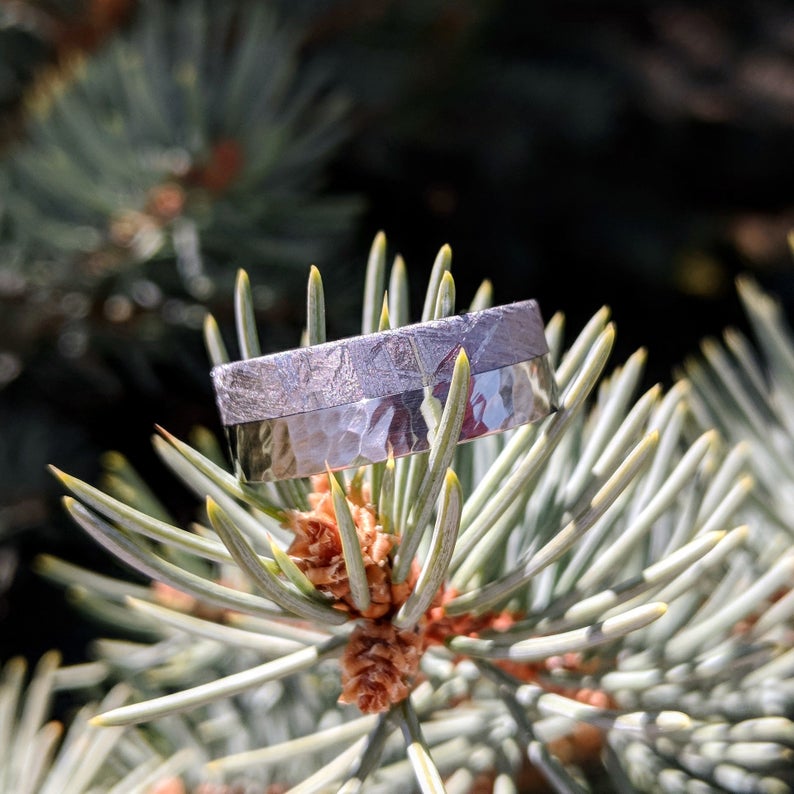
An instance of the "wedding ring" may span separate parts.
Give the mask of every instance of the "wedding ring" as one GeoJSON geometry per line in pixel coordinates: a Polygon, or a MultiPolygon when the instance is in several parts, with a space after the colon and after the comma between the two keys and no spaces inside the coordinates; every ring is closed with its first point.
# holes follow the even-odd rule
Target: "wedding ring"
{"type": "Polygon", "coordinates": [[[556,388],[538,304],[529,300],[218,366],[211,371],[218,409],[239,478],[250,482],[288,479],[334,470],[360,466],[426,450],[432,433],[430,404],[444,405],[458,351],[465,349],[471,368],[470,391],[460,441],[466,441],[540,419],[556,409],[556,388]]]}

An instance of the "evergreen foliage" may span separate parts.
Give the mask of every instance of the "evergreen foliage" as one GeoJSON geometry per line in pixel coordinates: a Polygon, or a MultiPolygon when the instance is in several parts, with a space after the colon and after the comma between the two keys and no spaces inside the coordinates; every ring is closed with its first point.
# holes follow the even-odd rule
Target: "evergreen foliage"
{"type": "MultiPolygon", "coordinates": [[[[231,709],[243,726],[244,748],[227,754],[213,746],[209,763],[186,772],[185,785],[206,781],[294,786],[296,791],[470,790],[478,781],[518,791],[538,773],[560,791],[602,790],[606,774],[618,790],[789,790],[791,762],[791,578],[794,562],[786,530],[752,512],[753,529],[736,523],[753,485],[745,471],[746,443],[727,448],[713,429],[694,435],[688,382],[635,395],[646,356],[642,350],[601,380],[615,335],[605,310],[598,313],[562,355],[562,317],[553,317],[547,328],[562,394],[559,412],[541,423],[454,448],[456,437],[438,433],[429,453],[333,477],[255,487],[240,484],[218,460],[218,448],[202,433],[202,452],[162,431],[154,443],[165,464],[207,504],[191,531],[183,529],[158,510],[140,486],[121,500],[60,472],[71,516],[96,540],[157,585],[136,588],[47,560],[43,570],[87,594],[86,603],[153,637],[139,646],[107,642],[97,647],[104,664],[138,688],[132,703],[97,716],[95,723],[115,726],[181,717],[199,730],[215,708],[231,709]],[[418,571],[387,613],[373,619],[356,591],[355,577],[376,594],[370,568],[357,569],[350,555],[370,559],[363,520],[367,511],[411,548],[411,533],[418,535],[418,571]],[[347,573],[330,592],[311,583],[312,560],[299,544],[304,519],[326,508],[342,535],[347,521],[362,547],[341,545],[347,573]],[[420,493],[440,492],[436,519],[422,511],[420,493]],[[431,464],[453,447],[455,475],[431,464]],[[264,696],[270,703],[265,720],[252,705],[264,696]],[[379,482],[380,498],[370,504],[366,489],[379,482]],[[172,587],[186,595],[165,603],[172,587]]],[[[449,250],[441,249],[425,303],[431,312],[453,310],[449,250]]],[[[373,245],[363,323],[366,328],[385,279],[385,242],[380,236],[373,245]]],[[[392,273],[388,317],[404,317],[405,269],[399,259],[392,273]]],[[[322,314],[313,270],[307,324],[317,332],[322,314]]],[[[258,350],[250,324],[238,321],[240,350],[258,350]]],[[[381,566],[395,587],[405,567],[398,554],[381,566]]],[[[453,388],[443,413],[452,417],[466,401],[453,388]]],[[[206,336],[216,356],[224,350],[211,322],[206,336]]],[[[238,306],[250,305],[248,281],[240,278],[238,306]]],[[[464,362],[458,361],[456,378],[467,381],[464,362]]]]}
{"type": "Polygon", "coordinates": [[[297,64],[297,33],[279,20],[271,5],[252,3],[222,4],[187,0],[177,3],[140,2],[130,24],[90,57],[72,56],[70,63],[37,84],[35,95],[28,98],[23,141],[9,148],[0,165],[3,200],[0,212],[0,295],[5,301],[3,334],[10,352],[23,352],[60,331],[60,349],[74,360],[86,352],[96,331],[132,340],[159,340],[168,325],[200,325],[204,304],[225,300],[218,281],[231,267],[268,268],[268,288],[257,293],[260,308],[273,303],[290,281],[290,268],[321,256],[347,229],[361,205],[351,197],[317,195],[329,157],[348,134],[349,103],[319,70],[297,64]]]}
{"type": "MultiPolygon", "coordinates": [[[[330,329],[354,327],[339,298],[347,269],[327,269],[360,212],[359,188],[411,255],[435,236],[459,241],[469,261],[487,262],[501,303],[527,289],[570,312],[591,312],[595,288],[618,308],[622,337],[649,339],[658,375],[725,310],[731,273],[753,266],[786,297],[786,236],[790,230],[791,7],[779,0],[750,4],[643,3],[633,7],[433,0],[373,3],[342,0],[13,0],[0,6],[0,596],[12,580],[19,530],[55,523],[48,511],[53,490],[65,487],[68,516],[133,571],[134,581],[41,555],[35,572],[66,589],[69,604],[114,635],[91,644],[92,663],[62,666],[55,651],[40,659],[27,686],[25,662],[11,658],[0,672],[0,794],[277,794],[282,791],[511,791],[786,792],[794,790],[794,616],[791,503],[794,490],[794,342],[780,306],[747,277],[738,286],[759,347],[733,328],[686,360],[672,389],[639,386],[649,377],[642,349],[608,370],[616,333],[604,308],[571,341],[558,314],[546,327],[562,393],[561,410],[541,423],[458,447],[455,437],[469,374],[463,355],[430,453],[333,476],[254,487],[238,482],[218,440],[200,427],[185,442],[160,429],[153,442],[166,474],[108,452],[98,488],[90,474],[109,425],[135,443],[141,395],[157,399],[169,422],[212,421],[197,333],[209,307],[224,330],[235,312],[239,358],[284,345],[296,279],[313,260],[327,273],[330,329]],[[57,482],[42,477],[46,460],[69,461],[57,482]],[[337,552],[327,571],[317,545],[337,552]],[[675,313],[676,332],[653,335],[675,313]]],[[[412,296],[401,256],[387,273],[385,240],[379,235],[369,257],[361,332],[408,323],[412,296]]],[[[471,278],[443,247],[432,270],[421,319],[453,313],[471,278]]],[[[322,277],[311,268],[303,344],[326,340],[322,277]]],[[[227,360],[225,339],[212,319],[203,323],[212,362],[227,360]]],[[[483,309],[494,297],[486,282],[469,305],[483,309]]]]}

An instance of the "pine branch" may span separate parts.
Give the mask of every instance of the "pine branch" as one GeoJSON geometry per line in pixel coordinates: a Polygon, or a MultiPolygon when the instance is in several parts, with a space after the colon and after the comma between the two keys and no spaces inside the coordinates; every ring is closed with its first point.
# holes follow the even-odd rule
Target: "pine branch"
{"type": "MultiPolygon", "coordinates": [[[[642,351],[602,378],[614,333],[602,310],[558,361],[562,409],[547,420],[454,449],[461,390],[453,387],[426,455],[379,465],[378,471],[339,473],[255,491],[188,445],[166,435],[157,442],[165,461],[198,495],[209,495],[210,526],[193,527],[196,535],[128,506],[64,474],[60,478],[86,506],[71,503],[70,511],[96,539],[147,576],[183,589],[193,598],[166,606],[162,583],[131,602],[119,599],[125,588],[85,577],[83,586],[146,619],[164,639],[155,646],[100,645],[106,664],[140,686],[139,702],[97,717],[95,723],[120,724],[184,712],[181,720],[231,706],[242,722],[248,746],[240,753],[214,745],[209,768],[230,783],[248,774],[302,788],[439,790],[444,778],[464,787],[482,772],[506,780],[515,749],[556,787],[587,791],[587,771],[602,757],[616,785],[652,791],[660,778],[684,787],[786,786],[791,706],[792,562],[789,534],[756,505],[745,469],[747,443],[729,449],[713,430],[692,433],[693,415],[701,419],[710,400],[697,396],[702,377],[663,394],[657,386],[635,397],[645,358],[642,351]],[[273,702],[266,719],[285,728],[281,740],[262,743],[249,709],[262,683],[285,685],[291,675],[302,700],[273,702]],[[200,575],[165,560],[164,549],[172,545],[205,567],[200,575]],[[315,760],[280,766],[282,751],[320,753],[315,760]],[[251,654],[229,668],[229,645],[251,654]],[[336,699],[383,718],[355,718],[356,710],[332,703],[336,699]],[[462,464],[468,473],[464,486],[448,466],[462,464]],[[755,521],[755,530],[735,526],[738,518],[755,521]]],[[[745,379],[759,408],[726,391],[717,417],[745,416],[745,431],[764,414],[770,422],[783,401],[758,402],[762,382],[743,350],[742,365],[722,380],[745,379]]],[[[442,249],[427,293],[426,312],[447,311],[454,291],[447,249],[442,249]]],[[[385,269],[384,239],[377,239],[364,324],[375,322],[385,269]]],[[[786,381],[788,350],[778,327],[761,324],[782,372],[772,382],[786,381]]],[[[318,273],[311,271],[309,289],[313,337],[318,334],[318,273]]],[[[60,567],[59,577],[80,584],[81,572],[60,567]]],[[[391,283],[405,282],[404,264],[398,259],[391,283]]],[[[242,310],[243,352],[252,332],[242,310]]],[[[467,382],[459,361],[455,378],[467,382]]]]}

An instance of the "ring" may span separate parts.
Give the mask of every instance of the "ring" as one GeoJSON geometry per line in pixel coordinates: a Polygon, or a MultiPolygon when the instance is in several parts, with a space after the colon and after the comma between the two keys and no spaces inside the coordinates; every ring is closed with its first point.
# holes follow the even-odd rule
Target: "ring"
{"type": "Polygon", "coordinates": [[[534,299],[217,366],[211,373],[218,409],[239,478],[251,482],[279,480],[310,475],[364,465],[429,449],[427,400],[445,402],[457,353],[463,348],[469,358],[471,377],[468,404],[459,441],[466,441],[540,419],[556,409],[557,393],[540,311],[534,299]]]}

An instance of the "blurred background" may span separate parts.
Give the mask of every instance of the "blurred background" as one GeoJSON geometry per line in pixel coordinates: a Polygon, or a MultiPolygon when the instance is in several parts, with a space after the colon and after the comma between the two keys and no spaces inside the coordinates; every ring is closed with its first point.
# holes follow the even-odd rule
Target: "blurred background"
{"type": "Polygon", "coordinates": [[[2,657],[60,647],[73,662],[95,631],[28,568],[36,552],[47,551],[99,570],[112,570],[110,561],[61,516],[58,486],[45,469],[47,462],[95,483],[119,462],[108,450],[121,450],[178,519],[189,519],[192,503],[164,477],[148,446],[155,421],[184,438],[196,424],[218,429],[199,329],[208,308],[229,332],[234,272],[244,266],[252,277],[265,350],[295,346],[303,319],[305,278],[312,263],[325,274],[330,335],[355,333],[367,250],[377,229],[386,230],[391,254],[402,253],[408,264],[416,307],[438,246],[450,242],[461,307],[485,277],[493,280],[497,302],[536,297],[547,316],[562,309],[573,334],[603,303],[611,306],[620,333],[616,361],[644,344],[650,351],[648,380],[670,382],[672,369],[706,336],[743,321],[732,283],[737,273],[750,272],[791,310],[794,292],[788,236],[794,222],[794,6],[786,2],[522,2],[518,0],[225,0],[3,0],[0,4],[0,550],[2,657]]]}

